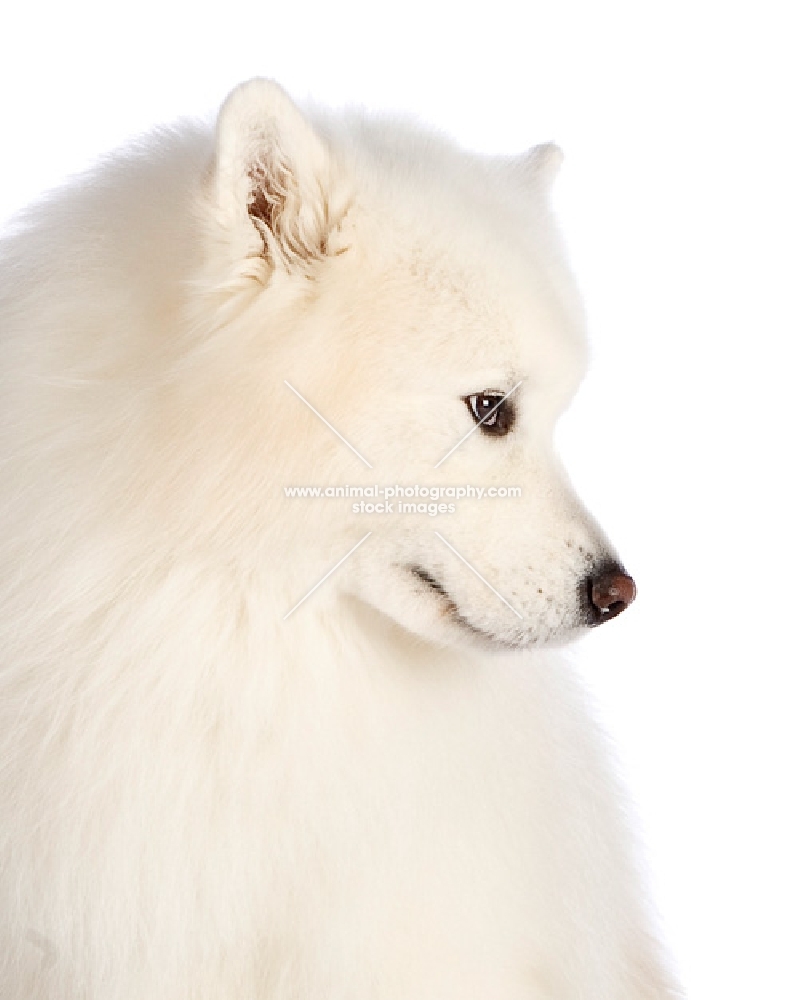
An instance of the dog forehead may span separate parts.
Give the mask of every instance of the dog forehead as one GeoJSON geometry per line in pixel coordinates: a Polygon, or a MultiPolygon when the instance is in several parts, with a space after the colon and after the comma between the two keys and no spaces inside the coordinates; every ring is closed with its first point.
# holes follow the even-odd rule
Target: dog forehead
{"type": "Polygon", "coordinates": [[[395,328],[408,347],[452,370],[495,373],[494,382],[501,386],[515,373],[545,379],[558,378],[561,372],[582,371],[586,345],[581,317],[571,297],[559,286],[555,261],[543,267],[541,260],[527,250],[492,240],[489,233],[478,234],[477,238],[458,238],[458,230],[450,241],[432,240],[421,226],[415,238],[399,250],[385,284],[389,300],[381,303],[380,312],[391,312],[395,328]]]}
{"type": "Polygon", "coordinates": [[[561,370],[582,370],[585,351],[584,324],[580,300],[564,257],[546,194],[521,188],[505,164],[462,152],[450,144],[410,128],[389,140],[369,127],[360,132],[348,158],[354,181],[355,201],[350,234],[360,250],[342,262],[360,296],[366,286],[370,296],[360,299],[360,309],[370,314],[370,327],[383,329],[373,340],[380,354],[390,350],[401,368],[406,357],[411,368],[424,358],[447,370],[532,373],[547,380],[561,370]]]}

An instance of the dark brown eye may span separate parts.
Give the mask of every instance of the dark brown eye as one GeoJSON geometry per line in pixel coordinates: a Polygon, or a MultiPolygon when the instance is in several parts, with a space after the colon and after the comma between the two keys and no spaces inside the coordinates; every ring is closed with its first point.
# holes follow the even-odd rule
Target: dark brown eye
{"type": "Polygon", "coordinates": [[[470,410],[471,414],[483,433],[493,436],[502,436],[508,433],[513,427],[515,413],[512,401],[504,397],[508,394],[490,389],[483,392],[474,394],[464,397],[465,402],[470,410]]]}

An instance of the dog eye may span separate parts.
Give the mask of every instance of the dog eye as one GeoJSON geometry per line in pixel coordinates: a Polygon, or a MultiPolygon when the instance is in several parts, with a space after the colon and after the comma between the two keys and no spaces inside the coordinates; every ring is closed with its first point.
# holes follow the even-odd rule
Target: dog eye
{"type": "Polygon", "coordinates": [[[514,420],[514,408],[510,399],[504,399],[505,393],[492,390],[487,390],[481,393],[472,394],[463,398],[476,423],[480,425],[481,431],[491,436],[502,436],[508,433],[512,428],[514,420]]]}

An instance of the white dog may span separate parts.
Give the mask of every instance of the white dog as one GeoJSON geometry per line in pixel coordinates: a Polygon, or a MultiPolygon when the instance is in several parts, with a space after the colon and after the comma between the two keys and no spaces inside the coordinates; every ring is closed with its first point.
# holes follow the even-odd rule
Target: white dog
{"type": "Polygon", "coordinates": [[[556,147],[540,146],[516,160],[464,154],[437,135],[395,120],[301,114],[276,84],[255,80],[237,89],[222,108],[214,136],[200,126],[158,133],[41,205],[4,244],[0,295],[0,991],[4,1000],[658,1000],[675,994],[653,936],[614,777],[569,668],[550,649],[627,607],[635,590],[606,539],[575,497],[551,449],[552,428],[580,382],[585,356],[583,317],[550,215],[547,190],[560,158],[556,147]],[[447,500],[458,486],[519,487],[517,499],[465,500],[411,515],[389,504],[377,514],[353,513],[353,499],[291,498],[289,487],[315,483],[370,497],[383,482],[447,500]]]}

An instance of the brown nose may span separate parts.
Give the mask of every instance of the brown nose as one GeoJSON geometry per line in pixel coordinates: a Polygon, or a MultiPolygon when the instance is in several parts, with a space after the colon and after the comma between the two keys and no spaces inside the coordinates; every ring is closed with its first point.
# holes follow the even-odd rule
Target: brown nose
{"type": "Polygon", "coordinates": [[[589,582],[589,592],[594,618],[593,624],[600,624],[615,617],[623,611],[632,603],[636,596],[636,589],[634,581],[620,566],[614,566],[591,578],[589,582]]]}

